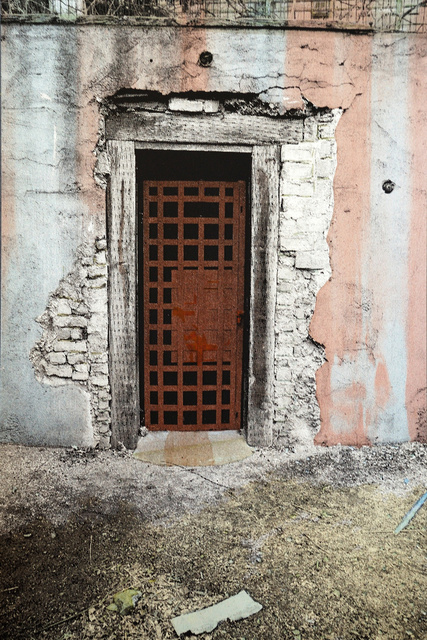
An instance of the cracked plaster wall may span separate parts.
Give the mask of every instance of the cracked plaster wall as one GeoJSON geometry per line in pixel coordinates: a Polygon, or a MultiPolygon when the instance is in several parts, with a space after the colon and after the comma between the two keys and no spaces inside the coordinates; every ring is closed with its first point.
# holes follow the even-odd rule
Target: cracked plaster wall
{"type": "MultiPolygon", "coordinates": [[[[255,29],[145,28],[63,25],[2,25],[3,130],[2,361],[2,439],[37,444],[93,444],[99,436],[91,407],[91,396],[79,381],[57,387],[38,382],[28,355],[42,337],[42,328],[37,323],[63,278],[73,271],[80,246],[95,246],[96,238],[105,235],[105,189],[93,178],[102,119],[99,104],[123,87],[168,94],[252,93],[279,114],[291,109],[305,110],[306,100],[316,107],[344,110],[336,130],[337,162],[334,184],[334,211],[328,237],[331,277],[317,295],[310,331],[312,339],[325,346],[326,361],[316,373],[316,392],[322,424],[316,442],[327,444],[427,438],[422,416],[425,409],[425,226],[426,192],[422,169],[427,164],[426,113],[427,44],[423,36],[395,34],[360,35],[335,32],[255,29]],[[212,67],[200,68],[198,58],[203,49],[213,52],[212,67]],[[386,196],[380,186],[385,178],[396,182],[396,191],[386,196]]],[[[292,259],[281,246],[281,260],[292,259]]],[[[286,431],[286,417],[280,418],[286,431]]]]}

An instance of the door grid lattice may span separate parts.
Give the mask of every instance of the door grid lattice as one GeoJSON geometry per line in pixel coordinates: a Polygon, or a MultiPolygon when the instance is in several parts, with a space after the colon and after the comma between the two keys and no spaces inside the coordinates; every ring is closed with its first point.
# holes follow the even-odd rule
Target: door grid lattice
{"type": "Polygon", "coordinates": [[[203,430],[240,429],[243,335],[244,282],[245,183],[216,181],[145,181],[143,188],[143,295],[144,346],[143,353],[145,425],[152,430],[203,430]]]}

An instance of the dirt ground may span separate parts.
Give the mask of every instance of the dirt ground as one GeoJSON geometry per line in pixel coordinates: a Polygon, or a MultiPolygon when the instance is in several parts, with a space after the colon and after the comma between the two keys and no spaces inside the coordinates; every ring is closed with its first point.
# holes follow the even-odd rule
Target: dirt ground
{"type": "Polygon", "coordinates": [[[392,533],[402,518],[427,487],[427,448],[414,443],[357,449],[346,447],[314,449],[304,456],[293,452],[256,451],[251,458],[228,466],[203,468],[157,467],[137,461],[126,453],[1,446],[2,478],[0,485],[0,637],[11,640],[26,639],[78,640],[87,638],[117,640],[176,638],[170,618],[215,603],[244,589],[263,606],[262,611],[245,620],[221,623],[213,632],[196,637],[205,639],[268,640],[396,640],[427,639],[427,503],[399,535],[392,533]],[[128,616],[106,610],[115,592],[131,587],[142,591],[142,598],[128,616]]]}

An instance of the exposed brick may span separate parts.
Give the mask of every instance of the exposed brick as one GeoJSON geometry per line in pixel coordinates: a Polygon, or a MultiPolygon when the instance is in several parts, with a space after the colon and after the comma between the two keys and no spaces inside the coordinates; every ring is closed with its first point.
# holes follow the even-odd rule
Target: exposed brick
{"type": "Polygon", "coordinates": [[[65,364],[54,364],[46,363],[45,367],[45,371],[46,375],[51,376],[55,376],[63,378],[71,378],[72,374],[72,366],[65,364]]]}
{"type": "Polygon", "coordinates": [[[69,301],[65,299],[59,299],[57,305],[57,311],[58,315],[70,315],[71,313],[71,307],[69,301]]]}
{"type": "Polygon", "coordinates": [[[314,150],[312,145],[302,143],[297,145],[283,145],[281,149],[281,158],[282,162],[313,163],[314,150]]]}
{"type": "Polygon", "coordinates": [[[105,277],[107,273],[107,269],[105,265],[93,265],[88,268],[88,277],[91,279],[95,279],[103,277],[105,277]]]}
{"type": "Polygon", "coordinates": [[[296,260],[295,265],[297,269],[321,270],[327,268],[329,264],[329,256],[327,251],[298,251],[296,254],[296,260]]]}
{"type": "Polygon", "coordinates": [[[106,253],[105,251],[101,251],[96,254],[94,258],[95,263],[101,265],[105,265],[106,263],[106,253]]]}
{"type": "Polygon", "coordinates": [[[108,364],[106,363],[101,363],[97,364],[93,364],[92,366],[92,370],[94,374],[108,374],[108,364]]]}
{"type": "Polygon", "coordinates": [[[57,352],[51,352],[47,354],[46,353],[46,357],[51,363],[56,364],[65,364],[66,362],[66,357],[65,353],[57,352]]]}
{"type": "Polygon", "coordinates": [[[88,380],[89,376],[89,372],[85,372],[73,371],[72,375],[72,379],[76,381],[84,381],[88,380]]]}
{"type": "Polygon", "coordinates": [[[86,354],[82,353],[68,353],[67,356],[67,360],[70,364],[75,365],[79,363],[84,363],[86,360],[86,354]]]}
{"type": "Polygon", "coordinates": [[[284,166],[284,179],[294,184],[299,184],[303,181],[313,180],[314,174],[314,166],[308,163],[304,164],[295,162],[286,162],[284,166]]]}
{"type": "Polygon", "coordinates": [[[53,344],[54,351],[75,352],[87,352],[87,347],[86,342],[82,341],[76,342],[78,341],[64,340],[59,340],[53,344]]]}
{"type": "Polygon", "coordinates": [[[79,364],[75,364],[74,369],[78,372],[83,372],[87,373],[89,370],[89,365],[86,363],[77,363],[79,364]]]}

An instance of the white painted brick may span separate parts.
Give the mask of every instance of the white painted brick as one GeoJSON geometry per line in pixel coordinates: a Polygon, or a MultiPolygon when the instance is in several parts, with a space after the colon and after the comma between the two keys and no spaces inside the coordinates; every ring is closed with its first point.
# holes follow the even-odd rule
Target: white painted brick
{"type": "MultiPolygon", "coordinates": [[[[279,323],[277,323],[277,330],[280,334],[283,332],[290,332],[294,331],[296,326],[294,318],[291,316],[284,320],[283,320],[279,323]]],[[[278,343],[280,343],[280,339],[279,338],[278,343]]]]}
{"type": "Polygon", "coordinates": [[[101,450],[109,449],[110,447],[110,439],[109,435],[102,435],[99,440],[98,445],[101,450]]]}
{"type": "Polygon", "coordinates": [[[280,234],[285,235],[291,236],[296,233],[300,232],[300,228],[297,222],[293,220],[292,219],[288,220],[281,219],[279,228],[280,234]]]}
{"type": "Polygon", "coordinates": [[[54,342],[53,347],[54,351],[73,352],[87,352],[87,344],[83,341],[72,341],[64,340],[62,341],[58,341],[54,342]]]}
{"type": "Polygon", "coordinates": [[[285,306],[283,305],[289,306],[288,297],[289,294],[292,293],[295,287],[294,283],[290,281],[284,281],[280,280],[277,284],[277,304],[280,306],[285,306]]]}
{"type": "Polygon", "coordinates": [[[279,383],[282,382],[291,381],[292,379],[292,372],[289,366],[281,366],[276,368],[276,378],[279,383]]]}
{"type": "Polygon", "coordinates": [[[111,418],[109,412],[107,412],[103,411],[105,412],[100,412],[97,417],[100,422],[109,423],[111,422],[111,418]]]}
{"type": "Polygon", "coordinates": [[[297,269],[321,270],[329,267],[329,256],[328,252],[324,250],[325,251],[297,251],[296,257],[296,261],[295,265],[297,269]]]}
{"type": "Polygon", "coordinates": [[[71,338],[74,340],[80,340],[82,337],[82,333],[81,329],[75,328],[74,327],[71,331],[71,338]]]}
{"type": "Polygon", "coordinates": [[[92,367],[92,372],[95,374],[108,374],[108,364],[104,363],[99,363],[101,364],[93,364],[92,367]]]}
{"type": "Polygon", "coordinates": [[[108,355],[107,353],[103,353],[91,352],[91,358],[93,362],[108,362],[108,355]]]}
{"type": "Polygon", "coordinates": [[[88,323],[87,330],[88,334],[99,333],[103,333],[107,331],[108,319],[106,313],[93,313],[88,323]]]}
{"type": "Polygon", "coordinates": [[[307,144],[301,143],[297,145],[282,145],[281,150],[281,161],[284,162],[313,163],[313,154],[315,148],[313,144],[307,144]]]}
{"type": "Polygon", "coordinates": [[[92,376],[91,379],[91,383],[96,386],[101,387],[109,386],[108,385],[108,376],[98,375],[100,376],[92,376]]]}
{"type": "Polygon", "coordinates": [[[106,263],[106,253],[105,251],[101,251],[97,253],[94,258],[95,263],[99,265],[105,265],[106,263]]]}
{"type": "Polygon", "coordinates": [[[63,378],[71,378],[72,374],[72,366],[65,364],[52,364],[46,363],[45,367],[45,371],[46,375],[51,376],[55,376],[63,378]]]}
{"type": "Polygon", "coordinates": [[[71,353],[67,354],[67,360],[70,364],[75,365],[80,363],[84,363],[86,359],[86,354],[80,353],[71,353]]]}
{"type": "Polygon", "coordinates": [[[296,276],[295,271],[293,268],[287,267],[279,267],[278,272],[278,281],[292,282],[295,280],[296,276]]]}
{"type": "Polygon", "coordinates": [[[101,410],[105,409],[109,409],[109,402],[106,400],[100,400],[98,403],[98,408],[101,410]]]}
{"type": "Polygon", "coordinates": [[[296,327],[296,331],[300,334],[304,335],[304,336],[308,335],[308,323],[306,322],[299,322],[296,327]]]}
{"type": "Polygon", "coordinates": [[[290,182],[294,184],[298,184],[302,181],[308,181],[313,179],[314,171],[314,166],[311,164],[305,164],[293,162],[286,162],[284,165],[284,178],[290,182]]]}
{"type": "Polygon", "coordinates": [[[105,277],[94,277],[94,278],[87,281],[87,287],[93,289],[101,289],[106,287],[107,283],[107,278],[105,277]]]}
{"type": "Polygon", "coordinates": [[[103,399],[110,400],[111,400],[111,395],[104,389],[100,389],[98,395],[98,397],[103,399]]]}
{"type": "Polygon", "coordinates": [[[290,196],[309,197],[313,196],[314,192],[314,182],[302,182],[296,184],[287,180],[283,179],[281,183],[281,194],[285,197],[290,196]]]}
{"type": "Polygon", "coordinates": [[[322,210],[325,210],[326,208],[331,209],[333,200],[332,201],[333,193],[333,183],[332,179],[326,178],[319,178],[316,182],[316,188],[315,186],[316,194],[316,198],[317,202],[322,203],[322,210]]]}
{"type": "Polygon", "coordinates": [[[106,289],[88,289],[86,298],[89,305],[92,313],[100,313],[107,314],[107,293],[106,289]]]}
{"type": "Polygon", "coordinates": [[[295,222],[296,229],[300,231],[310,232],[313,236],[313,239],[320,236],[323,241],[324,239],[323,232],[328,228],[329,220],[329,216],[323,215],[319,212],[316,217],[312,216],[303,216],[296,221],[295,222]]]}
{"type": "Polygon", "coordinates": [[[313,202],[311,198],[295,196],[296,195],[287,195],[282,197],[282,204],[283,210],[288,211],[300,211],[306,213],[310,213],[313,208],[313,202]]]}
{"type": "Polygon", "coordinates": [[[72,375],[72,379],[75,381],[84,381],[88,380],[89,376],[88,372],[83,372],[73,371],[72,375]]]}
{"type": "Polygon", "coordinates": [[[278,263],[280,267],[285,266],[293,268],[295,264],[295,257],[291,255],[286,255],[280,254],[279,256],[278,263]]]}
{"type": "Polygon", "coordinates": [[[310,141],[311,142],[316,142],[318,135],[318,123],[316,117],[309,117],[304,120],[304,131],[303,136],[304,142],[310,141]]]}
{"type": "Polygon", "coordinates": [[[318,134],[319,138],[324,139],[331,139],[335,137],[336,122],[331,122],[318,124],[318,134]]]}
{"type": "Polygon", "coordinates": [[[70,315],[71,313],[71,307],[67,299],[59,299],[57,305],[57,311],[58,315],[70,315]]]}
{"type": "Polygon", "coordinates": [[[169,99],[169,110],[174,111],[189,112],[193,113],[198,112],[204,112],[204,100],[193,100],[182,98],[176,98],[178,97],[169,99]]]}
{"type": "Polygon", "coordinates": [[[205,113],[216,113],[219,111],[219,107],[220,107],[219,101],[213,100],[205,100],[203,105],[203,109],[205,113]]]}
{"type": "Polygon", "coordinates": [[[89,365],[86,363],[76,363],[74,367],[75,371],[82,373],[86,372],[86,374],[89,370],[89,365]]]}
{"type": "Polygon", "coordinates": [[[274,384],[274,391],[275,395],[279,397],[282,396],[292,396],[293,391],[294,387],[293,387],[292,383],[286,382],[281,382],[275,381],[274,384]]]}
{"type": "Polygon", "coordinates": [[[327,178],[332,179],[334,175],[335,169],[335,162],[331,157],[326,159],[319,159],[316,164],[316,176],[319,178],[327,178]]]}
{"type": "Polygon", "coordinates": [[[61,352],[49,352],[46,357],[53,364],[65,364],[66,362],[66,357],[65,353],[61,352]]]}
{"type": "Polygon", "coordinates": [[[335,154],[335,141],[331,140],[322,140],[319,144],[319,156],[322,160],[323,159],[331,157],[335,154]]]}
{"type": "Polygon", "coordinates": [[[102,434],[108,434],[110,430],[109,428],[109,424],[108,423],[104,423],[99,425],[99,433],[102,434]]]}
{"type": "Polygon", "coordinates": [[[287,236],[284,234],[280,236],[280,248],[285,251],[309,251],[311,248],[312,239],[308,238],[306,234],[299,233],[292,237],[287,236]]]}
{"type": "Polygon", "coordinates": [[[107,351],[108,347],[108,344],[106,335],[94,333],[88,335],[88,343],[90,352],[92,358],[92,354],[101,354],[107,351]]]}
{"type": "Polygon", "coordinates": [[[89,312],[89,308],[84,303],[80,303],[76,309],[76,313],[80,315],[84,315],[88,313],[89,312]]]}
{"type": "Polygon", "coordinates": [[[59,328],[56,333],[57,339],[62,340],[66,340],[70,338],[71,336],[71,329],[67,328],[59,328]]]}
{"type": "Polygon", "coordinates": [[[88,268],[88,276],[90,279],[94,279],[104,277],[107,275],[107,269],[106,265],[93,265],[88,268]]]}

